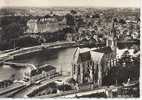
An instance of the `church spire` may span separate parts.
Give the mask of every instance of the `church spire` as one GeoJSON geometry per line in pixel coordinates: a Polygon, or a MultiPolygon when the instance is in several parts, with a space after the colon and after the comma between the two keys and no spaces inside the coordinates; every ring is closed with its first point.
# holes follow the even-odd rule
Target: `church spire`
{"type": "Polygon", "coordinates": [[[113,54],[115,58],[116,56],[117,42],[116,34],[115,25],[118,21],[115,17],[112,21],[112,25],[110,33],[107,37],[106,44],[106,46],[110,47],[112,50],[114,54],[113,54]]]}

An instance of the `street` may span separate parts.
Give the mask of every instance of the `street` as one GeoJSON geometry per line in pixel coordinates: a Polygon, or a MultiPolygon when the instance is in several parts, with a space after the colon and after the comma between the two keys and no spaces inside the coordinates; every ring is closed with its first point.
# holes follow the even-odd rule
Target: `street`
{"type": "Polygon", "coordinates": [[[52,79],[47,80],[47,79],[41,82],[42,83],[38,85],[32,84],[34,85],[27,86],[27,88],[26,88],[23,90],[22,90],[14,95],[14,96],[12,97],[17,98],[27,97],[28,94],[41,87],[47,84],[55,81],[56,80],[66,80],[66,79],[70,77],[68,76],[58,76],[60,77],[56,77],[52,79]]]}

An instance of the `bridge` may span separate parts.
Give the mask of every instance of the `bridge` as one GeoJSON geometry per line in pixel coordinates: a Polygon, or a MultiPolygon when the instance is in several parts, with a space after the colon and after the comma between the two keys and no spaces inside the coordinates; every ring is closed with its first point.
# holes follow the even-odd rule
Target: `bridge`
{"type": "Polygon", "coordinates": [[[69,47],[76,44],[74,43],[76,42],[56,42],[52,43],[46,43],[39,45],[30,47],[22,48],[8,52],[4,53],[6,52],[0,54],[0,61],[8,61],[6,60],[14,59],[14,57],[27,54],[36,52],[41,51],[44,49],[51,49],[64,48],[69,47]]]}

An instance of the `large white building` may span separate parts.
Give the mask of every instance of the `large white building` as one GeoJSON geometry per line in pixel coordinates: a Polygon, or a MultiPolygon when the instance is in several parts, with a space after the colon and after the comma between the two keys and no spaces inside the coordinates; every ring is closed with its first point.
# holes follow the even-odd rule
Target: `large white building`
{"type": "Polygon", "coordinates": [[[56,21],[58,20],[54,17],[49,17],[51,18],[45,18],[35,19],[31,19],[27,22],[27,26],[28,28],[26,32],[27,33],[38,33],[51,32],[55,32],[59,30],[62,30],[65,26],[66,21],[65,20],[58,22],[60,21],[56,21]]]}

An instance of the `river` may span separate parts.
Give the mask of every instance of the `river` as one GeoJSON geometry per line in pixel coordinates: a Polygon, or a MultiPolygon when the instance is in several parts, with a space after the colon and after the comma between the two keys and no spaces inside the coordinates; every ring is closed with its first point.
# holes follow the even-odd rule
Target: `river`
{"type": "MultiPolygon", "coordinates": [[[[75,48],[69,48],[65,49],[62,49],[46,50],[39,52],[35,54],[26,56],[22,56],[11,61],[13,62],[24,63],[28,63],[33,64],[37,67],[40,67],[38,66],[46,64],[50,64],[54,66],[55,66],[58,72],[62,70],[64,72],[71,72],[72,66],[72,58],[75,48]]],[[[9,79],[13,76],[11,75],[15,75],[16,79],[19,80],[22,76],[25,71],[29,69],[27,68],[14,68],[10,66],[6,65],[4,65],[0,67],[0,80],[9,79]]]]}
{"type": "MultiPolygon", "coordinates": [[[[38,52],[34,54],[30,54],[16,58],[10,62],[24,63],[28,63],[33,64],[37,67],[38,67],[45,64],[50,64],[56,67],[56,68],[58,72],[62,70],[64,72],[70,72],[71,74],[72,68],[72,60],[73,54],[75,50],[75,48],[68,48],[64,49],[59,49],[45,50],[38,52]]],[[[12,75],[15,75],[18,80],[22,77],[24,72],[30,69],[26,68],[12,68],[14,67],[3,65],[5,66],[0,66],[0,80],[2,80],[11,78],[12,75]]],[[[122,49],[126,48],[127,46],[125,47],[120,48],[122,49]]],[[[123,51],[125,50],[122,50],[122,52],[123,51]]],[[[121,52],[121,50],[119,51],[121,52]]]]}

